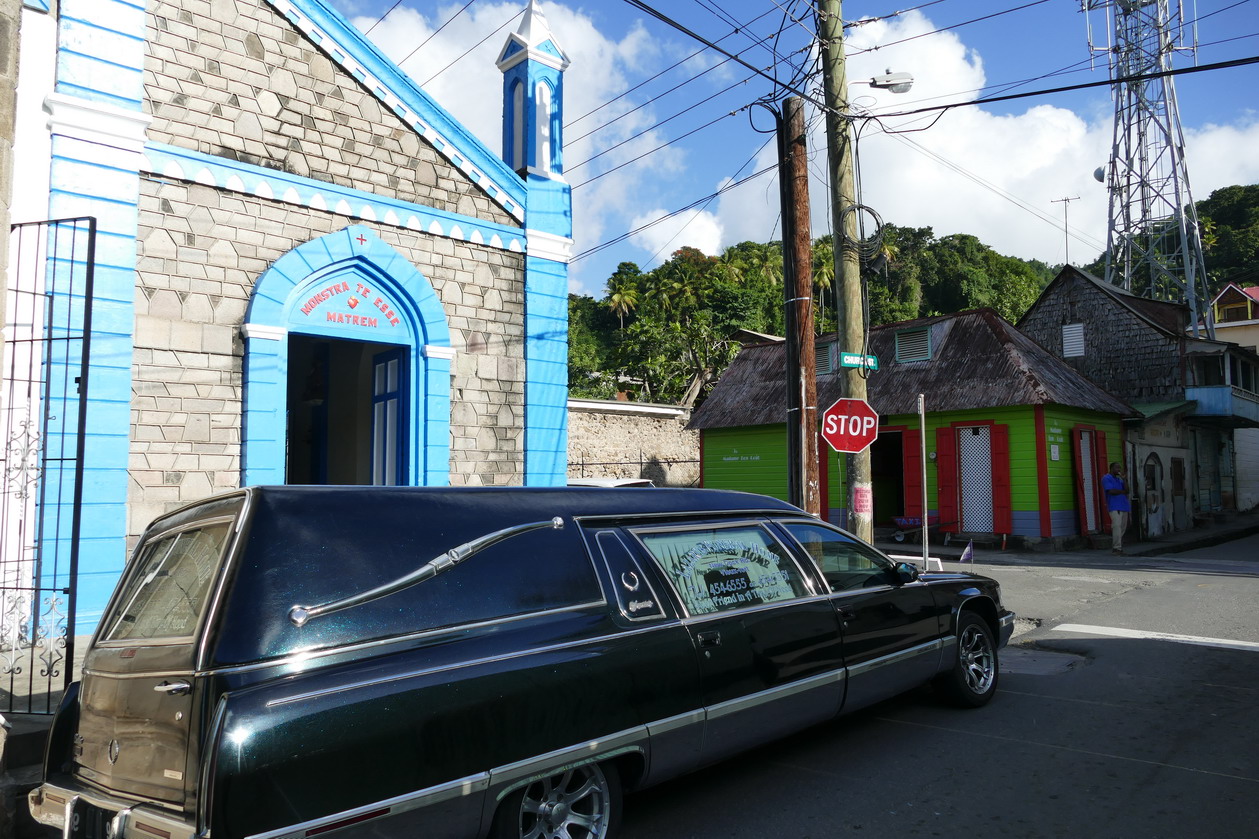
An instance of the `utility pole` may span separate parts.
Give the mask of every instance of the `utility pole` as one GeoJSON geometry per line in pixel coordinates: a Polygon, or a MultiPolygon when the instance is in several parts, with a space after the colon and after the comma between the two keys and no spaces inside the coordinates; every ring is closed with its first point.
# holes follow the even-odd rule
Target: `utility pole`
{"type": "MultiPolygon", "coordinates": [[[[825,95],[834,256],[835,260],[836,300],[840,352],[862,352],[865,341],[865,314],[861,286],[854,174],[841,9],[841,0],[818,0],[818,14],[825,95]]],[[[847,529],[867,542],[873,540],[873,496],[870,452],[868,448],[860,453],[846,455],[847,529]]],[[[845,397],[866,400],[867,393],[864,367],[844,368],[845,397]]]]}
{"type": "Polygon", "coordinates": [[[1070,265],[1069,256],[1068,210],[1070,201],[1079,200],[1079,196],[1067,197],[1051,200],[1051,203],[1064,203],[1064,265],[1070,265]]]}
{"type": "Polygon", "coordinates": [[[806,132],[802,98],[787,97],[778,121],[779,174],[782,199],[784,271],[784,311],[786,322],[786,341],[788,464],[789,501],[813,515],[821,515],[818,457],[814,323],[812,304],[811,243],[809,208],[806,132]]]}

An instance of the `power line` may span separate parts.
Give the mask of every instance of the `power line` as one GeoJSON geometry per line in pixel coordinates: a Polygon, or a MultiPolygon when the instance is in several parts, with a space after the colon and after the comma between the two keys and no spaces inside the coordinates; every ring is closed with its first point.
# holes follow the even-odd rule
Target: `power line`
{"type": "Polygon", "coordinates": [[[715,192],[688,205],[665,215],[613,239],[595,246],[575,255],[571,261],[575,262],[621,242],[653,226],[696,207],[722,194],[749,182],[765,174],[776,171],[776,164],[760,170],[742,179],[730,183],[722,187],[715,192]]]}
{"type": "Polygon", "coordinates": [[[420,87],[427,87],[432,81],[458,62],[473,52],[489,39],[499,33],[513,22],[524,13],[525,9],[521,9],[496,29],[488,34],[461,55],[457,57],[440,70],[435,73],[422,83],[420,87]]]}
{"type": "Polygon", "coordinates": [[[1126,76],[1101,81],[1041,90],[983,98],[957,103],[953,103],[910,110],[880,114],[879,118],[901,117],[968,106],[972,106],[1092,88],[1115,85],[1124,83],[1224,69],[1230,69],[1259,63],[1259,55],[1244,58],[1193,67],[1126,76]]]}
{"type": "Polygon", "coordinates": [[[816,107],[827,110],[827,106],[792,85],[783,83],[776,78],[757,68],[735,55],[726,51],[712,42],[695,33],[681,24],[649,6],[642,0],[624,0],[628,4],[661,21],[705,45],[709,48],[724,55],[757,74],[770,81],[777,87],[781,87],[809,102],[816,107]]]}
{"type": "Polygon", "coordinates": [[[891,46],[909,42],[914,40],[991,19],[1046,3],[1051,0],[1033,0],[1033,2],[969,20],[916,35],[899,40],[852,52],[847,53],[848,58],[879,50],[891,46]]]}
{"type": "MultiPolygon", "coordinates": [[[[690,61],[705,51],[701,48],[654,75],[621,93],[593,109],[565,124],[567,128],[583,120],[609,105],[690,61]]],[[[748,27],[758,22],[763,18],[772,13],[770,9],[748,23],[748,27]]],[[[733,36],[736,32],[731,32],[716,41],[717,44],[733,36]]]]}
{"type": "Polygon", "coordinates": [[[434,31],[418,46],[409,53],[405,58],[398,62],[399,66],[413,56],[466,10],[476,0],[468,0],[453,16],[443,23],[434,31]]]}

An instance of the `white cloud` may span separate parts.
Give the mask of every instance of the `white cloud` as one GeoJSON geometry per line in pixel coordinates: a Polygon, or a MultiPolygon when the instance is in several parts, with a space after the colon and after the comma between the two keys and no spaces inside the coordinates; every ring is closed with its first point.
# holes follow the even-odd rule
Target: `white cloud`
{"type": "MultiPolygon", "coordinates": [[[[722,248],[724,238],[721,221],[715,214],[702,210],[689,210],[658,222],[631,237],[631,241],[646,252],[653,255],[652,264],[667,260],[673,252],[684,246],[692,247],[708,255],[717,255],[722,248]]],[[[635,217],[630,222],[630,229],[637,230],[657,221],[671,211],[658,209],[635,217]]]]}
{"type": "MultiPolygon", "coordinates": [[[[1064,260],[1063,210],[1070,220],[1069,256],[1076,264],[1091,261],[1106,243],[1107,194],[1091,173],[1109,158],[1112,113],[1104,90],[1074,111],[1057,104],[1030,104],[1007,114],[971,106],[884,120],[881,127],[905,133],[883,133],[878,122],[862,122],[859,149],[862,201],[897,226],[931,226],[937,236],[968,232],[1003,253],[1055,263],[1064,260]]],[[[573,60],[565,79],[565,158],[574,192],[574,239],[577,253],[613,239],[724,186],[729,181],[703,174],[709,133],[657,149],[697,123],[680,120],[655,129],[656,121],[687,105],[687,98],[653,100],[646,89],[620,96],[636,83],[696,51],[686,40],[660,37],[638,23],[615,35],[599,30],[593,17],[581,9],[547,1],[542,8],[555,35],[573,60]],[[670,207],[663,188],[679,184],[687,197],[670,207]]],[[[440,103],[497,153],[501,144],[502,78],[493,62],[516,21],[519,3],[481,1],[470,7],[411,57],[411,53],[463,5],[449,2],[424,14],[400,5],[370,36],[440,103]]],[[[982,56],[966,45],[966,30],[932,33],[937,24],[916,11],[848,30],[848,68],[853,108],[865,113],[888,113],[977,98],[988,81],[982,56]],[[915,75],[913,91],[899,96],[859,84],[889,68],[915,75]],[[867,52],[867,47],[914,39],[867,52]]],[[[629,238],[632,249],[618,254],[648,269],[684,244],[712,254],[743,240],[764,241],[781,235],[777,178],[765,175],[629,238]]],[[[1231,123],[1186,130],[1187,155],[1196,199],[1223,185],[1259,182],[1259,117],[1249,111],[1231,123]]],[[[823,121],[816,118],[811,145],[813,236],[824,235],[830,228],[823,121]]],[[[752,161],[737,178],[776,165],[773,137],[732,128],[710,142],[744,145],[752,161]]],[[[607,258],[574,262],[570,272],[573,289],[600,295],[609,270],[607,258]]],[[[728,64],[705,78],[710,81],[735,69],[728,64]]],[[[694,61],[709,67],[717,61],[707,53],[694,61]]],[[[766,86],[748,86],[749,101],[766,86]]]]}

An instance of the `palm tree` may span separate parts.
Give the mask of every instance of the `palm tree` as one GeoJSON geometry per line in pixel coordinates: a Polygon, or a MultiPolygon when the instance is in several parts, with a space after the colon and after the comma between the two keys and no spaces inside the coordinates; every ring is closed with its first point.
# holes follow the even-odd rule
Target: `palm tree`
{"type": "Polygon", "coordinates": [[[609,309],[618,316],[621,331],[624,332],[624,318],[634,310],[638,302],[638,291],[631,285],[626,284],[619,286],[612,290],[608,298],[609,309]]]}

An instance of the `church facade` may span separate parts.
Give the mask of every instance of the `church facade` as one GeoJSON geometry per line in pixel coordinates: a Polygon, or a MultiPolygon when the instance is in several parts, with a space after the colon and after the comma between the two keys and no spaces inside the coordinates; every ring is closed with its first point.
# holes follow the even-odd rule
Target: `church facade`
{"type": "MultiPolygon", "coordinates": [[[[77,632],[91,631],[139,533],[155,515],[215,492],[256,484],[561,485],[566,475],[567,266],[571,253],[571,191],[563,176],[561,129],[565,56],[533,2],[500,53],[504,123],[502,155],[489,150],[323,0],[157,0],[139,6],[114,0],[65,0],[51,9],[31,0],[25,5],[14,150],[14,220],[94,218],[94,281],[77,545],[77,632]]],[[[46,546],[71,538],[64,525],[44,525],[37,539],[46,546]]],[[[43,441],[46,448],[77,432],[68,424],[43,441]]]]}

